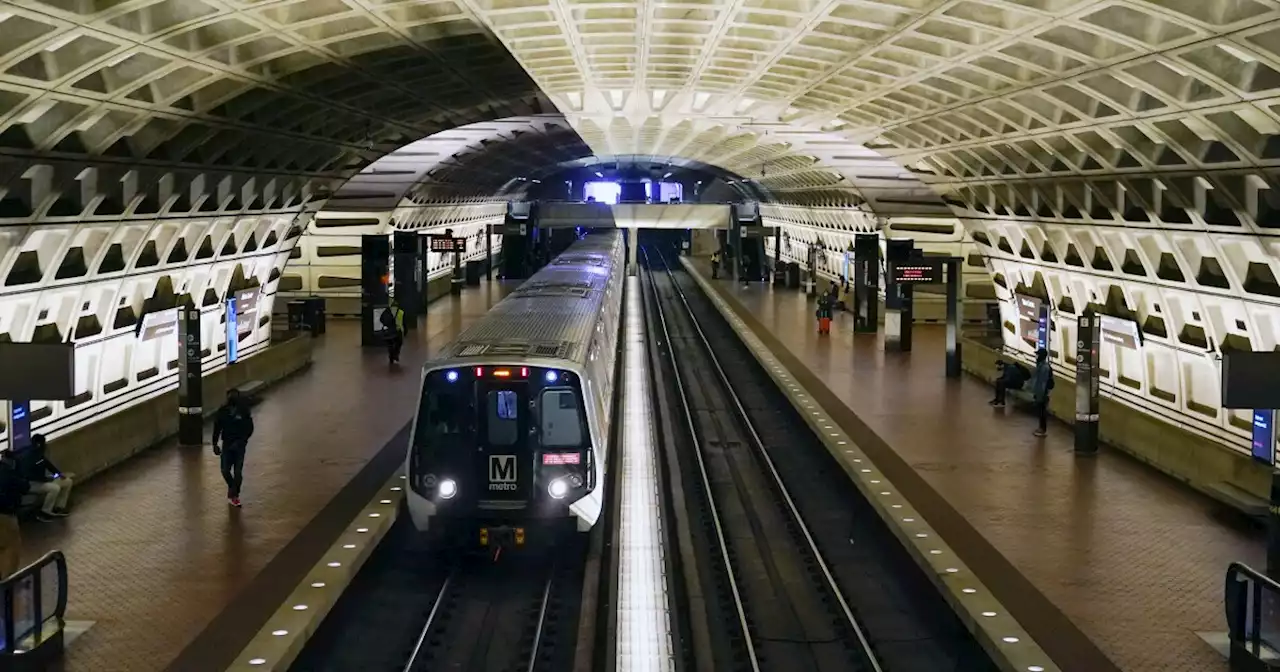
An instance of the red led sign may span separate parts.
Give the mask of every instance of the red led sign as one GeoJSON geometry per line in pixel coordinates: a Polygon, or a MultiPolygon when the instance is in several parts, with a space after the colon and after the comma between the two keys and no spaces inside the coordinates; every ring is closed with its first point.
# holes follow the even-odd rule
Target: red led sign
{"type": "Polygon", "coordinates": [[[893,278],[896,283],[935,283],[940,282],[938,266],[934,264],[922,263],[893,265],[893,278]]]}
{"type": "Polygon", "coordinates": [[[466,239],[441,236],[430,236],[429,241],[430,251],[435,252],[466,252],[466,239]]]}
{"type": "Polygon", "coordinates": [[[579,453],[545,453],[543,456],[543,465],[576,465],[580,464],[581,456],[579,453]]]}

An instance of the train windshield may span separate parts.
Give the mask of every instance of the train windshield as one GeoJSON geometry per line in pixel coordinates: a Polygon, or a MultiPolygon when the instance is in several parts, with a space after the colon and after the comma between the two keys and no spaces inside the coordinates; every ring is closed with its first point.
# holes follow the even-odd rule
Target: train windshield
{"type": "Polygon", "coordinates": [[[519,438],[519,395],[513,390],[500,389],[489,391],[487,395],[487,436],[488,444],[495,447],[510,446],[516,443],[519,438]]]}
{"type": "Polygon", "coordinates": [[[583,432],[580,409],[575,391],[569,387],[545,389],[541,394],[540,404],[541,418],[541,445],[546,448],[579,447],[583,442],[583,432]]]}
{"type": "Polygon", "coordinates": [[[419,416],[419,422],[415,436],[418,447],[433,450],[447,450],[462,447],[468,429],[464,424],[466,418],[471,417],[469,410],[470,402],[465,387],[457,385],[428,385],[428,392],[423,398],[419,416]]]}

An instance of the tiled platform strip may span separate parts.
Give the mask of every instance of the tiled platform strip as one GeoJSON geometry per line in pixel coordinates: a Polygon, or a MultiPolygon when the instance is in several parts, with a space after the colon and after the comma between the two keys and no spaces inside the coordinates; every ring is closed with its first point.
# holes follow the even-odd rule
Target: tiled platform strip
{"type": "Polygon", "coordinates": [[[378,492],[328,550],[236,659],[227,672],[286,672],[395,521],[403,495],[404,477],[397,472],[378,492]]]}
{"type": "Polygon", "coordinates": [[[701,276],[685,257],[682,262],[722,315],[731,325],[754,356],[841,465],[857,487],[939,590],[962,621],[997,664],[1007,672],[1061,672],[1059,668],[956,555],[938,532],[924,520],[821,406],[764,345],[723,299],[716,287],[701,276]]]}

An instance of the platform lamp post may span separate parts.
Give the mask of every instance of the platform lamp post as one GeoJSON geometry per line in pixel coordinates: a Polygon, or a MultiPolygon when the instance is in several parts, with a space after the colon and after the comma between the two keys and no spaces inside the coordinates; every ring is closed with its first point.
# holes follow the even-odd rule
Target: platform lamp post
{"type": "Polygon", "coordinates": [[[74,372],[75,346],[70,343],[46,343],[0,342],[0,370],[6,374],[0,377],[0,400],[5,410],[4,417],[9,448],[13,450],[21,450],[30,446],[32,417],[31,400],[54,401],[74,398],[75,377],[74,372]]]}

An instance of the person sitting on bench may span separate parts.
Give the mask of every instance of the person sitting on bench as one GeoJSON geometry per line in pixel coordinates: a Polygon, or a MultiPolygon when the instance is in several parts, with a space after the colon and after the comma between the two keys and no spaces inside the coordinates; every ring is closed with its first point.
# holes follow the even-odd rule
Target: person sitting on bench
{"type": "Polygon", "coordinates": [[[995,382],[995,398],[988,403],[997,408],[1006,406],[1006,391],[1011,390],[1020,390],[1031,376],[1031,372],[1024,366],[1015,362],[1007,363],[1002,360],[997,360],[996,365],[999,374],[995,382]]]}
{"type": "Polygon", "coordinates": [[[65,474],[45,456],[46,438],[39,433],[31,436],[31,445],[17,454],[21,475],[30,483],[30,491],[45,496],[41,510],[37,515],[37,519],[47,522],[55,518],[69,515],[67,509],[73,481],[69,474],[65,474]]]}

